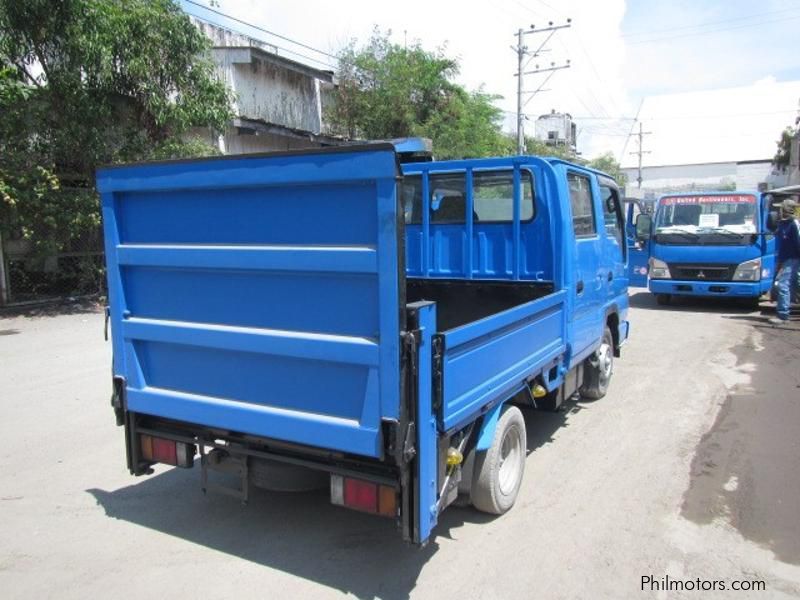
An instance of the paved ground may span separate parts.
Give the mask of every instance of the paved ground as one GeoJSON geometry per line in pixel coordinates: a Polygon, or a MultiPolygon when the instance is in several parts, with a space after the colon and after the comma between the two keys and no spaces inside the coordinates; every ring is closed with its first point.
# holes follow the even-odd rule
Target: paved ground
{"type": "Polygon", "coordinates": [[[403,546],[391,523],[330,506],[325,493],[292,495],[257,493],[246,508],[228,497],[201,495],[198,471],[159,469],[154,476],[134,480],[125,471],[122,431],[114,426],[109,399],[109,345],[102,341],[102,315],[79,310],[58,316],[0,318],[0,587],[4,598],[178,597],[329,598],[547,598],[800,597],[800,321],[781,329],[763,326],[763,316],[734,307],[702,304],[657,308],[647,293],[632,297],[632,338],[617,368],[610,395],[596,403],[573,403],[562,414],[527,413],[531,453],[518,503],[510,513],[494,520],[468,509],[448,509],[431,544],[421,550],[403,546]],[[764,580],[764,593],[641,592],[643,575],[655,579],[764,580]]]}

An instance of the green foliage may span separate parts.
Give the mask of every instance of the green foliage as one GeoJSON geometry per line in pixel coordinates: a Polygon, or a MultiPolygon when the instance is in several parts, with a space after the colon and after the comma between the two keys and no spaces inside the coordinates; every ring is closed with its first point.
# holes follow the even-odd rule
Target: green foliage
{"type": "Polygon", "coordinates": [[[0,0],[0,135],[0,226],[6,235],[32,239],[43,253],[64,250],[70,241],[93,235],[100,223],[99,205],[94,187],[94,170],[101,164],[212,153],[211,147],[185,137],[192,126],[221,130],[230,117],[230,92],[217,80],[206,52],[210,45],[173,0],[0,0]]]}
{"type": "MultiPolygon", "coordinates": [[[[561,145],[561,146],[548,145],[542,140],[532,137],[525,137],[525,153],[529,155],[563,158],[562,159],[580,163],[582,162],[568,146],[561,145]]],[[[516,146],[516,141],[513,142],[516,146]]]]}
{"type": "Polygon", "coordinates": [[[350,138],[385,139],[413,136],[432,138],[434,153],[439,158],[459,158],[503,154],[509,150],[508,140],[501,130],[502,112],[492,104],[498,97],[480,91],[470,92],[452,81],[458,70],[458,61],[447,57],[442,49],[432,52],[423,49],[418,43],[406,47],[391,43],[388,34],[376,30],[365,46],[357,48],[354,41],[339,54],[338,84],[332,107],[328,108],[326,118],[333,132],[350,138]]]}
{"type": "Polygon", "coordinates": [[[792,140],[797,133],[797,129],[790,127],[786,127],[781,133],[780,138],[777,143],[777,150],[773,160],[773,165],[782,169],[786,169],[790,163],[790,158],[791,144],[792,140]]]}
{"type": "Polygon", "coordinates": [[[623,172],[619,163],[611,152],[607,152],[588,161],[587,165],[593,168],[604,172],[611,176],[617,183],[621,187],[626,185],[628,181],[627,175],[623,172]]]}

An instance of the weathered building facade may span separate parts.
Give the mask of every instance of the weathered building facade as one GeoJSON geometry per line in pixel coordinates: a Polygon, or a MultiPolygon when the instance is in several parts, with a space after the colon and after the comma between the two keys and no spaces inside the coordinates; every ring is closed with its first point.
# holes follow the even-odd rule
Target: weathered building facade
{"type": "MultiPolygon", "coordinates": [[[[338,144],[341,140],[323,134],[323,88],[333,86],[333,72],[314,68],[279,54],[277,47],[192,16],[192,21],[212,42],[212,56],[220,78],[235,93],[232,107],[235,117],[223,135],[211,141],[224,153],[228,154],[309,148],[338,144]]],[[[199,135],[211,135],[206,132],[194,132],[199,135]]]]}

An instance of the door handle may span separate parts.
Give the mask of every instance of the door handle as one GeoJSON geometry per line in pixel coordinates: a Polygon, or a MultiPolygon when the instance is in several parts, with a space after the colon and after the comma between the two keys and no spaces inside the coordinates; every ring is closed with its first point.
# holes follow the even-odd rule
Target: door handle
{"type": "Polygon", "coordinates": [[[584,289],[584,284],[583,280],[579,280],[576,285],[576,290],[578,294],[582,293],[584,289]]]}
{"type": "Polygon", "coordinates": [[[607,277],[608,282],[612,282],[613,280],[613,272],[611,271],[609,271],[607,277]]]}

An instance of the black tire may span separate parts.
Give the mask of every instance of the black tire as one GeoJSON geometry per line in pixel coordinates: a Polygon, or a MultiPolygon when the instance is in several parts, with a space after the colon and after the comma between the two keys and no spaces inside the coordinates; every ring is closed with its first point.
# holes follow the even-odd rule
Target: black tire
{"type": "Polygon", "coordinates": [[[523,415],[517,406],[506,405],[499,418],[491,447],[487,450],[477,452],[475,456],[475,465],[471,490],[471,503],[480,511],[493,514],[503,514],[511,508],[516,500],[524,473],[526,454],[526,433],[523,415]]]}
{"type": "Polygon", "coordinates": [[[613,372],[614,345],[611,330],[606,326],[600,346],[597,351],[584,362],[584,377],[583,384],[579,390],[582,397],[595,400],[604,397],[607,392],[613,372]]]}
{"type": "Polygon", "coordinates": [[[663,306],[667,306],[671,304],[672,297],[668,294],[656,294],[656,298],[657,304],[663,306]]]}

